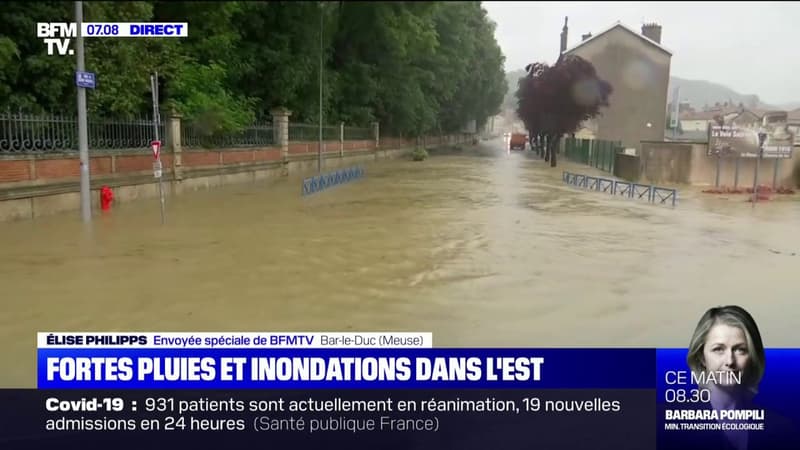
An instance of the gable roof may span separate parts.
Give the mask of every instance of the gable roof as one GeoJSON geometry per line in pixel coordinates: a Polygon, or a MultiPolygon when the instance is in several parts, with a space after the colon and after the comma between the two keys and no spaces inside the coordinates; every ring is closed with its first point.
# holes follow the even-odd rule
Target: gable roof
{"type": "Polygon", "coordinates": [[[743,117],[748,114],[760,121],[765,111],[748,109],[746,108],[730,107],[704,111],[695,111],[685,112],[680,114],[680,120],[694,120],[699,121],[706,120],[711,121],[717,116],[727,117],[726,120],[733,121],[743,117]]]}
{"type": "Polygon", "coordinates": [[[741,111],[729,120],[734,121],[741,118],[747,118],[748,115],[755,119],[759,120],[759,121],[763,118],[763,113],[759,114],[754,111],[745,108],[741,110],[741,111]]]}
{"type": "Polygon", "coordinates": [[[674,53],[662,45],[639,33],[618,21],[616,23],[597,34],[565,50],[563,54],[569,53],[582,46],[594,40],[616,28],[622,29],[636,36],[648,44],[652,45],[671,56],[674,53]]]}

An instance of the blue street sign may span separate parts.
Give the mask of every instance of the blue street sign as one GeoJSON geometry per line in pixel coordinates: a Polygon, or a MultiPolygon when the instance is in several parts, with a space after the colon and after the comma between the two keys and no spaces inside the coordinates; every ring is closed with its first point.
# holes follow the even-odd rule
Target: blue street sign
{"type": "Polygon", "coordinates": [[[79,87],[94,89],[95,87],[95,74],[91,72],[76,72],[76,85],[79,87]]]}

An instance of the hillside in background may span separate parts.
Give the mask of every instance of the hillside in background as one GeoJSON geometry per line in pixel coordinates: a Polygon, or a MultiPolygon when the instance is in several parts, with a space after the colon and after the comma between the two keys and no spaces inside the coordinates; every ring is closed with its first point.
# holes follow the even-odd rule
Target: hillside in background
{"type": "MultiPolygon", "coordinates": [[[[717,102],[721,104],[728,102],[738,105],[740,103],[749,108],[758,109],[775,109],[792,110],[800,108],[800,101],[790,102],[778,105],[773,105],[762,102],[758,96],[753,94],[742,94],[724,85],[704,80],[689,80],[674,76],[670,77],[668,101],[671,101],[672,93],[676,86],[680,86],[680,97],[682,101],[687,101],[697,110],[702,110],[705,105],[712,106],[717,102]]],[[[525,74],[525,70],[521,69],[506,73],[506,78],[509,88],[503,103],[503,109],[513,111],[516,106],[516,99],[515,94],[517,87],[517,80],[525,74]]]]}
{"type": "Polygon", "coordinates": [[[736,105],[741,103],[746,107],[753,109],[776,109],[776,106],[763,103],[757,95],[749,94],[742,94],[724,85],[704,80],[690,80],[672,76],[669,85],[669,97],[671,102],[672,92],[676,87],[680,87],[680,99],[683,101],[688,101],[695,109],[699,110],[703,109],[705,105],[712,106],[716,103],[724,104],[726,102],[736,105]]]}

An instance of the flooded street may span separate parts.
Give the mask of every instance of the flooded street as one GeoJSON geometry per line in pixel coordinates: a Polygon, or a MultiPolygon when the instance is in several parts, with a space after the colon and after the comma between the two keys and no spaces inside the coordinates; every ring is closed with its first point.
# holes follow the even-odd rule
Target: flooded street
{"type": "Polygon", "coordinates": [[[0,373],[0,386],[35,386],[36,331],[386,331],[432,331],[436,346],[686,346],[699,316],[710,306],[735,302],[753,313],[768,347],[800,346],[800,276],[800,200],[759,203],[755,208],[739,199],[727,200],[682,187],[676,208],[578,190],[561,182],[562,170],[600,174],[593,169],[559,160],[558,169],[522,153],[506,154],[499,140],[486,143],[478,154],[438,156],[423,162],[383,161],[366,165],[363,179],[302,198],[300,178],[185,194],[167,201],[167,224],[162,227],[156,198],[118,205],[108,214],[97,216],[90,231],[85,231],[78,212],[33,221],[0,223],[0,275],[3,303],[0,325],[5,361],[16,361],[0,373]]]}

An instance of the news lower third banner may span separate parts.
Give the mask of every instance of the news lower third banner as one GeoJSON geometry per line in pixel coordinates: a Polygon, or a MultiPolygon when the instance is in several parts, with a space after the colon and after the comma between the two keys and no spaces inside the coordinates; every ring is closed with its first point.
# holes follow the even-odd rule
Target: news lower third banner
{"type": "Polygon", "coordinates": [[[535,448],[552,449],[798,449],[800,349],[768,349],[760,356],[706,354],[700,371],[688,349],[562,348],[434,348],[431,333],[386,333],[39,333],[36,390],[3,390],[0,448],[38,448],[51,445],[162,448],[168,445],[190,445],[196,448],[235,448],[248,445],[301,449],[321,448],[380,449],[434,448],[439,449],[535,448]]]}

